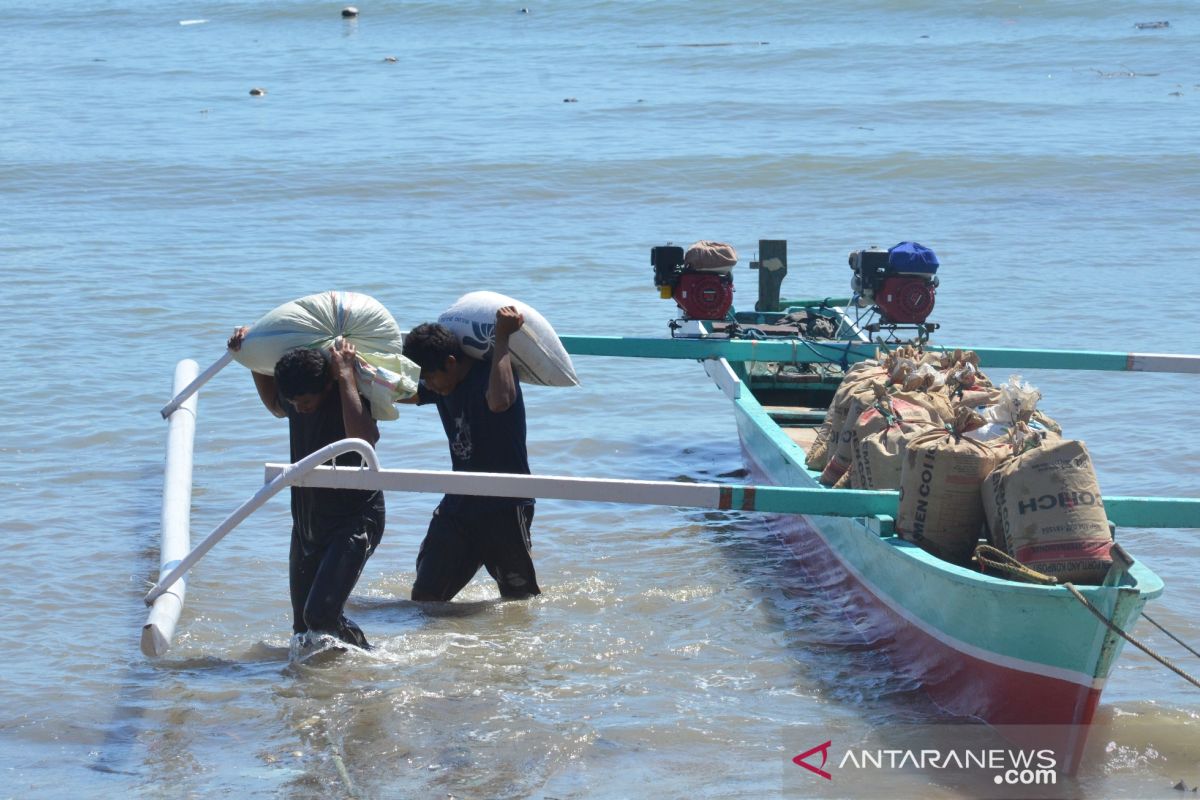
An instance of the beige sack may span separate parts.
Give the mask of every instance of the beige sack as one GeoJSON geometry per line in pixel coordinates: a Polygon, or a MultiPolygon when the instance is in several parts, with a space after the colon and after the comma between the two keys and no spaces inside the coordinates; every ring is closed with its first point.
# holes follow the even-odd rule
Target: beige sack
{"type": "Polygon", "coordinates": [[[947,394],[941,388],[924,390],[904,391],[898,392],[892,397],[923,407],[929,414],[929,419],[935,422],[951,422],[955,416],[953,407],[947,394]]]}
{"type": "Polygon", "coordinates": [[[937,430],[921,434],[910,440],[902,461],[900,496],[895,530],[904,538],[917,543],[924,549],[948,561],[965,565],[976,545],[984,525],[984,510],[979,487],[995,464],[995,452],[975,440],[961,436],[962,425],[956,421],[955,431],[937,430]]]}
{"type": "Polygon", "coordinates": [[[1036,443],[1000,464],[985,480],[981,491],[993,544],[1032,569],[1066,581],[1087,584],[1101,583],[1110,567],[1112,538],[1102,498],[1090,456],[1081,441],[1046,437],[1033,437],[1036,443]]]}
{"type": "Polygon", "coordinates": [[[894,424],[855,442],[850,472],[852,488],[876,490],[894,490],[900,488],[901,465],[909,442],[918,435],[942,428],[932,422],[899,420],[894,424]]]}
{"type": "Polygon", "coordinates": [[[854,484],[855,459],[860,443],[867,438],[900,422],[932,422],[931,413],[925,408],[895,396],[889,396],[877,389],[876,402],[859,414],[851,432],[850,454],[847,469],[852,485],[854,484]]]}
{"type": "MultiPolygon", "coordinates": [[[[877,366],[856,370],[852,369],[840,384],[828,409],[822,428],[825,432],[824,439],[819,448],[815,442],[806,459],[806,467],[816,471],[822,471],[826,467],[831,456],[838,437],[844,425],[853,392],[857,389],[862,389],[863,381],[886,379],[886,370],[877,366]]],[[[821,440],[821,431],[818,431],[818,440],[821,440]]]]}
{"type": "Polygon", "coordinates": [[[815,439],[806,452],[805,466],[811,470],[818,471],[823,469],[828,460],[832,425],[827,413],[827,418],[818,428],[815,439]]]}
{"type": "Polygon", "coordinates": [[[847,407],[841,426],[836,428],[831,425],[829,445],[829,457],[819,479],[823,485],[832,486],[849,468],[852,452],[852,444],[855,425],[860,414],[870,407],[879,393],[886,392],[884,385],[873,381],[864,381],[856,384],[849,394],[847,407]]]}
{"type": "MultiPolygon", "coordinates": [[[[833,486],[849,467],[853,429],[859,415],[868,405],[863,391],[851,395],[848,407],[836,436],[830,439],[828,460],[819,478],[820,482],[827,486],[833,486]]],[[[870,387],[867,388],[869,396],[870,387]]]]}

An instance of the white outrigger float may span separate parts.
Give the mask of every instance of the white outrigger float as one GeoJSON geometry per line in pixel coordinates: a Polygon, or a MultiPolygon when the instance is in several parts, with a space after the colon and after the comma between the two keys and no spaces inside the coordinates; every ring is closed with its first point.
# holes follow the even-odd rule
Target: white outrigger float
{"type": "MultiPolygon", "coordinates": [[[[747,465],[756,485],[743,485],[385,469],[367,443],[348,438],[293,464],[265,464],[264,486],[191,550],[189,536],[192,437],[196,414],[195,391],[229,361],[228,354],[197,378],[195,362],[181,362],[175,375],[176,397],[162,412],[170,422],[163,511],[163,544],[159,580],[145,600],[153,606],[142,633],[142,651],[150,657],[167,653],[185,598],[185,574],[209,549],[261,505],[287,486],[527,497],[761,512],[802,562],[844,575],[839,582],[898,670],[919,680],[937,704],[954,715],[974,717],[994,725],[1037,725],[1069,728],[1059,764],[1068,771],[1076,769],[1103,686],[1143,605],[1163,592],[1162,581],[1147,567],[1115,545],[1112,569],[1099,585],[1034,585],[948,563],[895,534],[898,491],[825,488],[804,461],[847,365],[873,357],[878,346],[847,301],[779,301],[778,288],[786,269],[786,243],[761,241],[759,303],[755,312],[720,311],[705,320],[703,303],[686,317],[669,338],[561,336],[570,354],[697,360],[733,405],[747,465]],[[802,335],[779,324],[788,311],[824,316],[836,331],[823,339],[802,335]],[[323,466],[334,455],[353,450],[363,455],[361,468],[323,466]],[[757,335],[740,339],[738,329],[756,329],[757,335]]],[[[1200,373],[1200,356],[972,347],[987,367],[1200,373]]],[[[1200,528],[1200,498],[1103,497],[1103,508],[1115,526],[1200,528]]],[[[699,295],[717,285],[701,274],[691,287],[699,295]]]]}

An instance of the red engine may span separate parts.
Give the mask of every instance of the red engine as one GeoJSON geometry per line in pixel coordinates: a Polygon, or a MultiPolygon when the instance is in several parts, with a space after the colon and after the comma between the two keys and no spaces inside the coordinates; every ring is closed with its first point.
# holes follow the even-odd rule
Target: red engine
{"type": "Polygon", "coordinates": [[[651,248],[651,263],[654,270],[655,282],[662,298],[674,300],[687,320],[725,320],[732,307],[734,287],[731,271],[737,255],[731,246],[720,242],[699,241],[686,252],[679,246],[662,246],[651,248]]]}
{"type": "Polygon", "coordinates": [[[881,287],[875,291],[874,301],[888,322],[903,324],[923,324],[934,308],[935,300],[935,285],[925,277],[911,276],[893,276],[883,280],[881,287]]]}
{"type": "Polygon", "coordinates": [[[733,303],[733,283],[729,276],[710,273],[686,272],[680,276],[677,285],[673,288],[672,297],[687,319],[710,320],[721,320],[725,318],[733,303]]]}
{"type": "Polygon", "coordinates": [[[854,302],[860,307],[874,306],[879,310],[882,324],[897,325],[923,325],[933,309],[939,279],[935,276],[940,263],[933,251],[915,242],[902,242],[887,250],[875,247],[854,251],[850,254],[849,263],[854,273],[851,285],[855,295],[854,302]]]}

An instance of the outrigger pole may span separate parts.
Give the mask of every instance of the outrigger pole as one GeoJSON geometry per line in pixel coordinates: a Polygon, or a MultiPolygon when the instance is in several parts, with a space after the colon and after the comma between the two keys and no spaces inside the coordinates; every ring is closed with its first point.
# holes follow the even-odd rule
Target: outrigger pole
{"type": "MultiPolygon", "coordinates": [[[[721,358],[731,361],[775,361],[793,363],[837,363],[845,359],[851,363],[874,357],[879,343],[790,339],[667,338],[563,335],[559,338],[570,354],[648,358],[700,359],[721,358]]],[[[973,350],[988,368],[1056,369],[1200,374],[1200,355],[999,348],[947,347],[929,345],[930,349],[940,351],[973,350]]]]}
{"type": "MultiPolygon", "coordinates": [[[[171,569],[145,597],[147,604],[156,601],[219,541],[250,514],[285,487],[294,486],[341,489],[378,490],[502,497],[523,497],[626,504],[659,505],[769,513],[798,513],[817,516],[895,517],[899,492],[891,491],[763,486],[442,471],[381,469],[372,447],[361,439],[346,439],[328,446],[293,464],[265,464],[265,485],[215,529],[205,540],[171,569]],[[320,465],[338,454],[354,450],[364,456],[364,467],[329,467],[320,465]]],[[[1118,526],[1200,528],[1200,498],[1159,498],[1109,497],[1104,500],[1107,515],[1118,526]]]]}
{"type": "MultiPolygon", "coordinates": [[[[529,497],[590,502],[684,507],[769,513],[856,517],[895,517],[899,498],[899,491],[745,485],[466,472],[333,467],[320,466],[296,475],[291,485],[322,488],[396,491],[502,497],[529,497]]],[[[1171,528],[1200,528],[1200,498],[1176,498],[1110,496],[1102,499],[1109,520],[1124,527],[1171,528]]],[[[270,463],[265,465],[265,479],[269,484],[300,466],[270,463]]]]}
{"type": "Polygon", "coordinates": [[[182,389],[176,387],[175,396],[160,412],[163,419],[169,419],[173,413],[177,409],[202,386],[233,360],[233,351],[227,349],[225,353],[202,373],[197,376],[193,373],[193,379],[182,389]]]}
{"type": "MultiPolygon", "coordinates": [[[[198,399],[193,393],[179,403],[169,416],[168,438],[161,519],[160,581],[187,553],[190,547],[189,528],[193,463],[193,448],[198,399]]],[[[180,580],[172,591],[163,593],[155,599],[142,631],[141,649],[147,656],[160,656],[169,649],[185,598],[186,584],[180,580]]],[[[177,363],[173,384],[175,392],[196,379],[198,364],[189,358],[177,363]]]]}
{"type": "MultiPolygon", "coordinates": [[[[851,363],[873,357],[879,344],[873,343],[844,343],[816,340],[736,340],[712,338],[654,338],[567,335],[559,337],[570,354],[626,357],[692,359],[724,358],[730,361],[785,361],[793,363],[837,363],[844,358],[851,363]]],[[[1200,356],[1185,354],[1132,353],[1043,349],[954,347],[935,346],[939,351],[973,350],[989,368],[1054,369],[1200,374],[1200,356]]],[[[167,420],[178,407],[233,360],[233,352],[228,350],[222,356],[186,386],[159,412],[167,420]]]]}
{"type": "MultiPolygon", "coordinates": [[[[380,472],[379,463],[373,447],[363,439],[349,438],[325,446],[293,464],[283,465],[263,487],[234,511],[188,554],[174,565],[170,572],[161,578],[145,597],[145,601],[148,605],[155,602],[219,541],[252,513],[283,489],[293,485],[309,485],[301,482],[302,477],[323,463],[347,452],[358,452],[363,458],[367,468],[351,467],[348,471],[359,473],[380,472]]],[[[347,471],[344,466],[340,471],[347,471]]]]}

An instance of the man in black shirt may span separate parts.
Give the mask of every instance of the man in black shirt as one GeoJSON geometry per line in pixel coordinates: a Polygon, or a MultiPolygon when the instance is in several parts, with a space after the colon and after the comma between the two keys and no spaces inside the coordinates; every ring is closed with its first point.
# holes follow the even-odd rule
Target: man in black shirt
{"type": "MultiPolygon", "coordinates": [[[[367,561],[379,543],[384,528],[385,514],[383,491],[291,487],[291,507],[293,522],[289,563],[289,577],[294,633],[327,633],[358,647],[370,648],[361,628],[344,616],[344,606],[367,561]]],[[[261,400],[270,412],[289,421],[290,456],[293,463],[329,444],[347,438],[361,438],[374,446],[380,435],[368,401],[358,393],[355,378],[355,347],[344,340],[338,340],[328,353],[300,347],[287,351],[275,365],[274,375],[252,374],[261,400]]],[[[338,465],[360,465],[363,461],[358,453],[346,453],[333,460],[338,465]]],[[[238,350],[248,328],[238,328],[228,342],[229,349],[238,350]]]]}
{"type": "MultiPolygon", "coordinates": [[[[422,323],[405,336],[403,354],[421,367],[421,384],[416,403],[436,402],[447,437],[454,471],[529,474],[523,395],[511,363],[508,338],[525,322],[515,306],[498,310],[491,359],[483,361],[465,355],[455,335],[441,324],[422,323]]],[[[445,495],[436,509],[417,558],[417,573],[412,592],[413,601],[447,601],[453,598],[483,565],[497,582],[502,597],[516,599],[540,594],[530,553],[533,499],[445,495]]]]}

